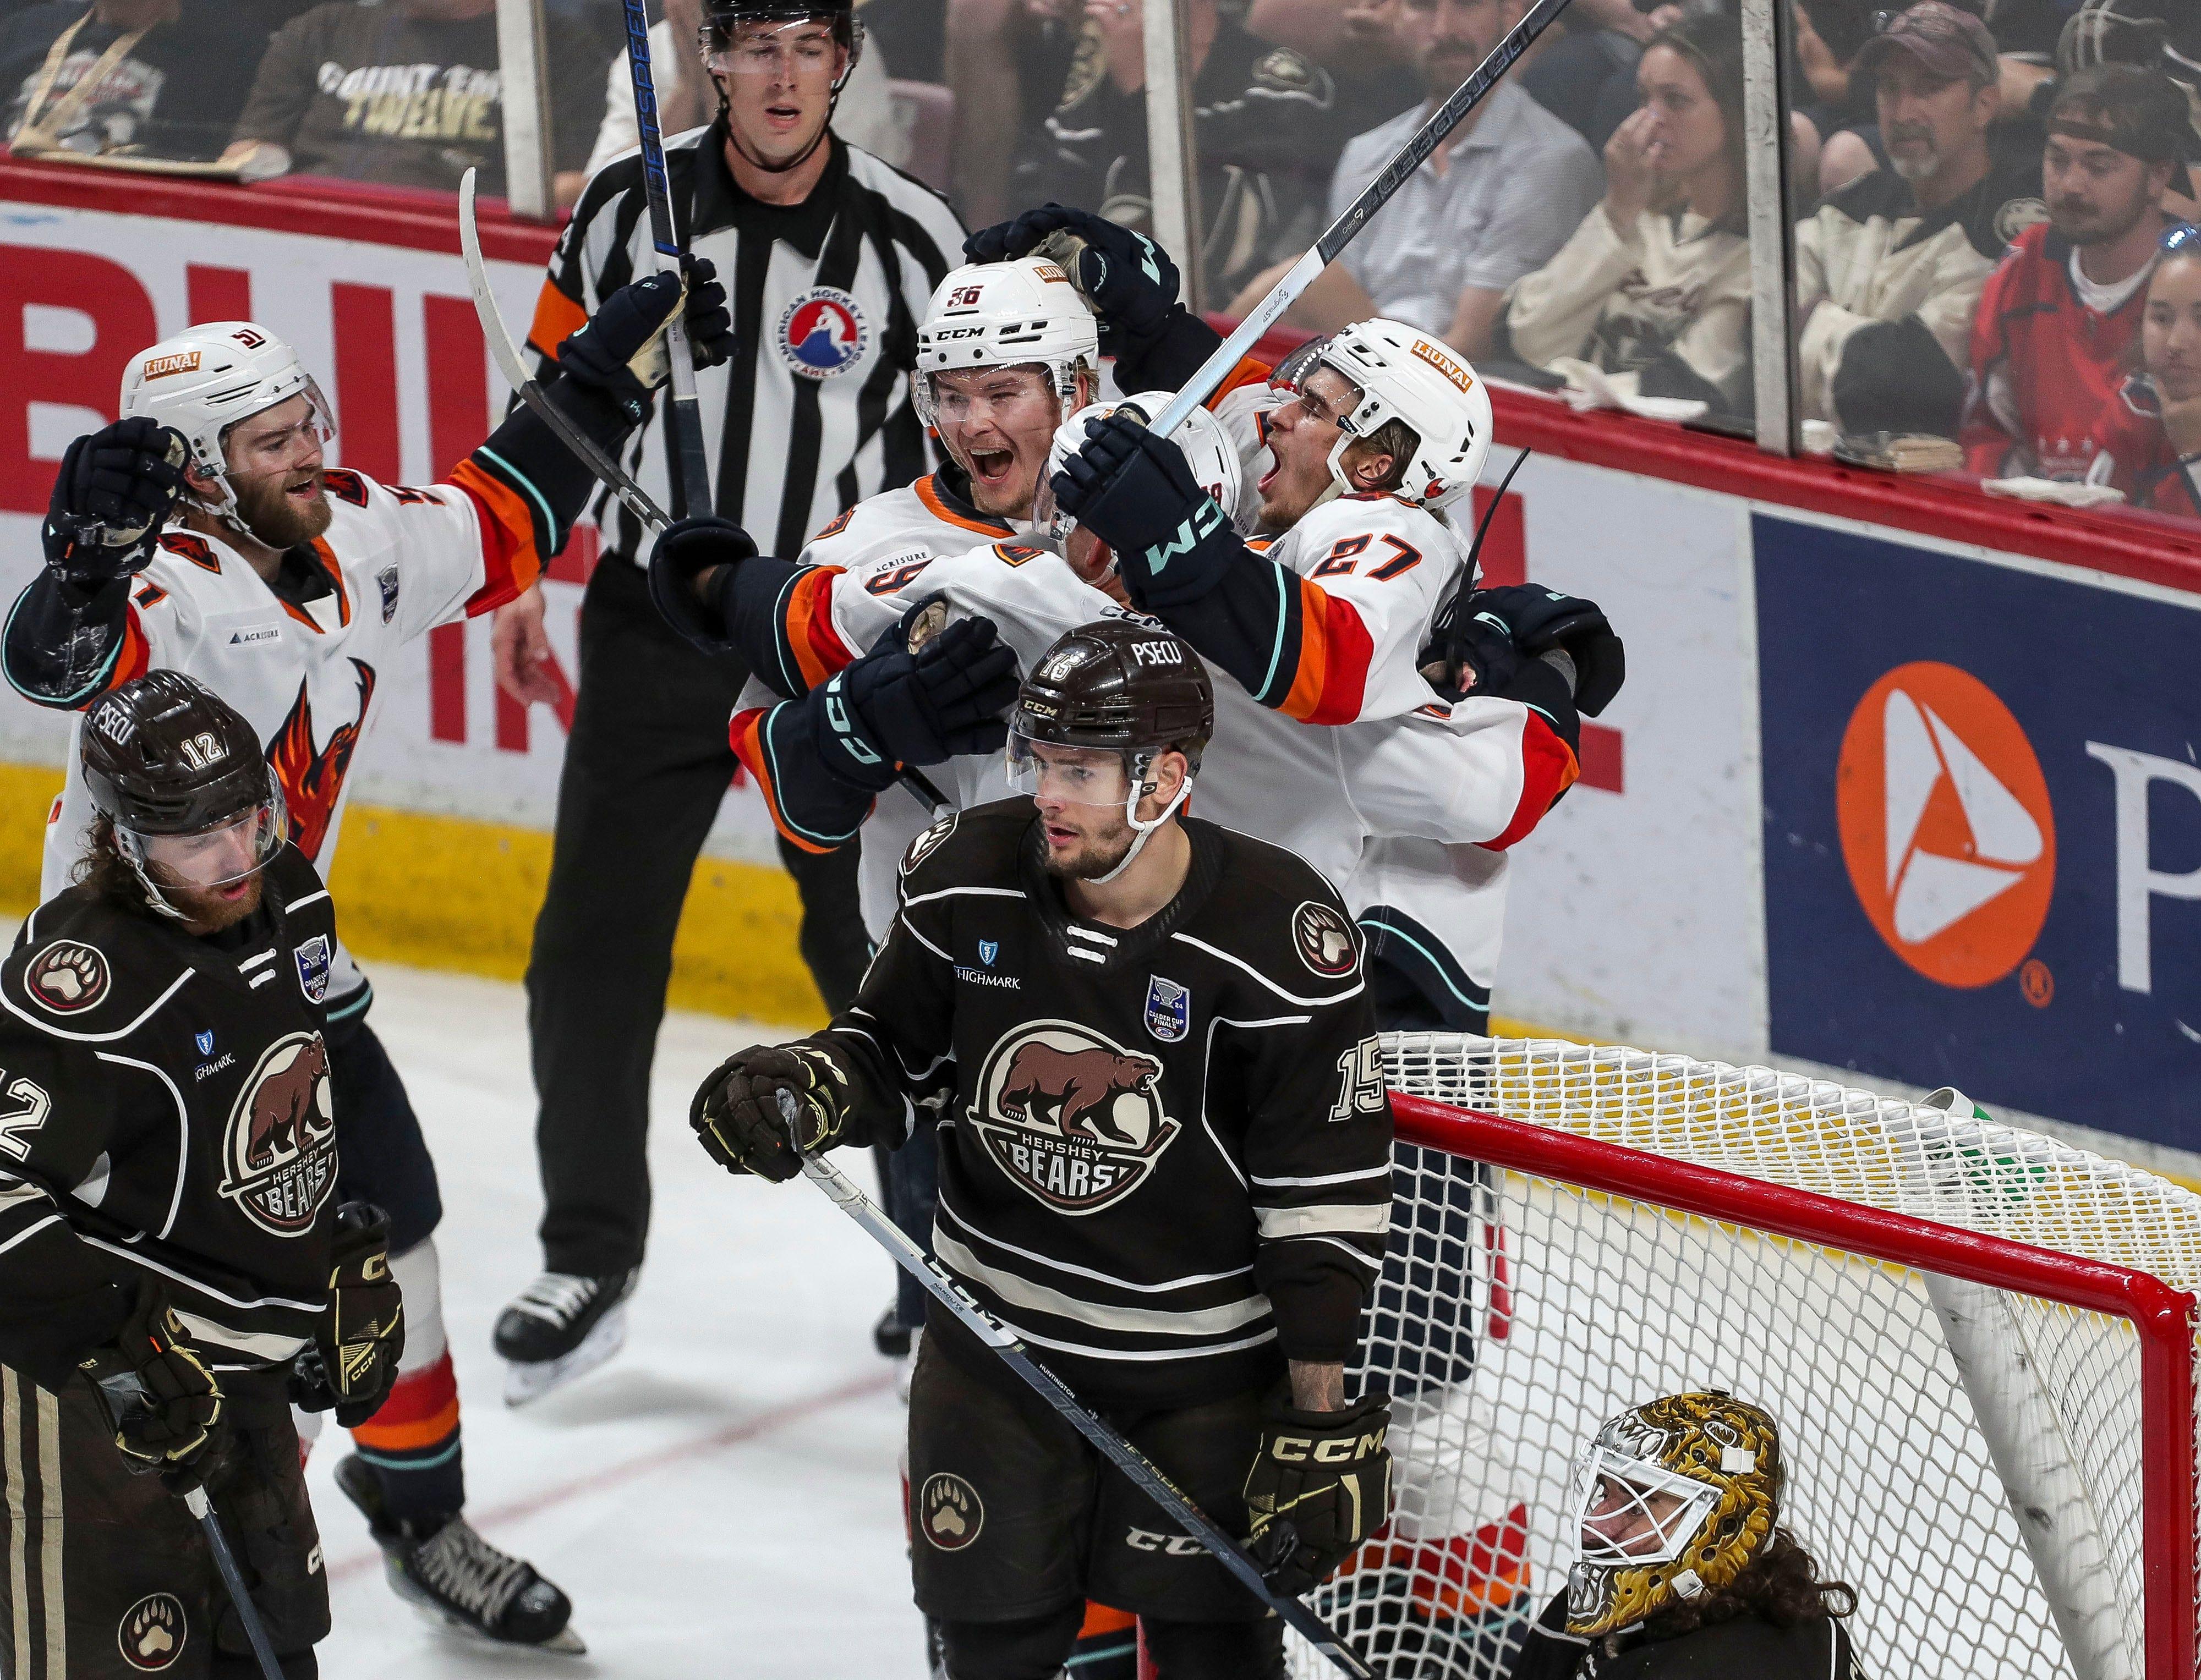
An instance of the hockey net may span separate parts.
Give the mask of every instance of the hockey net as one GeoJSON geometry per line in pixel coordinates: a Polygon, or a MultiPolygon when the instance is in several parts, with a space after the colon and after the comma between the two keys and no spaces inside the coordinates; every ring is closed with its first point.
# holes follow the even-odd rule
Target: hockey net
{"type": "MultiPolygon", "coordinates": [[[[1660,1394],[1717,1386],[1768,1408],[1781,1427],[1787,1466],[1785,1522],[1831,1578],[1858,1590],[1849,1631],[1868,1674],[2185,1680],[2196,1673],[2195,1289],[2201,1286],[2201,1197],[2147,1173],[2022,1130],[1803,1077],[1611,1047],[1405,1033],[1384,1039],[1400,1136],[1392,1249],[1353,1384],[1391,1391],[1397,1499],[1392,1524],[1312,1601],[1380,1674],[1423,1680],[1496,1680],[1508,1671],[1529,1624],[1564,1584],[1574,1544],[1566,1500],[1573,1458],[1610,1415],[1660,1394]]],[[[1333,1671],[1300,1648],[1296,1675],[1333,1671]]]]}

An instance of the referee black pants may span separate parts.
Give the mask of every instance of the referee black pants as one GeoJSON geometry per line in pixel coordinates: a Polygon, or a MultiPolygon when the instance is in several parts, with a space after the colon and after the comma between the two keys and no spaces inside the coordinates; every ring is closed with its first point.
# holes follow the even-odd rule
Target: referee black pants
{"type": "MultiPolygon", "coordinates": [[[[748,672],[738,659],[706,657],[678,636],[654,612],[640,569],[610,557],[596,568],[584,594],[576,711],[561,771],[551,870],[526,972],[532,1070],[538,1098],[537,1151],[547,1207],[540,1230],[548,1270],[602,1276],[642,1263],[651,1198],[645,1154],[650,1074],[671,968],[672,943],[695,862],[738,764],[728,741],[728,723],[748,672]]],[[[805,853],[782,840],[781,855],[802,893],[801,953],[830,1009],[852,998],[867,957],[858,904],[855,844],[828,854],[805,853]]]]}

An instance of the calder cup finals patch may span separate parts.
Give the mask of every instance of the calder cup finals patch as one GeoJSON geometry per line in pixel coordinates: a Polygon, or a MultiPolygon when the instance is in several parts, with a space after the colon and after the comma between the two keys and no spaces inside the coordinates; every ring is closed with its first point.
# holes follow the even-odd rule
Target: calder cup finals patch
{"type": "Polygon", "coordinates": [[[298,1032],[284,1035],[265,1051],[240,1092],[230,1118],[223,1150],[224,1176],[220,1192],[261,1229],[281,1238],[304,1235],[333,1188],[337,1162],[326,1050],[320,1034],[298,1032]]]}
{"type": "Polygon", "coordinates": [[[1341,913],[1324,903],[1305,900],[1294,911],[1292,928],[1294,945],[1303,962],[1314,973],[1327,977],[1341,977],[1352,973],[1358,961],[1358,946],[1353,929],[1341,913]]]}
{"type": "Polygon", "coordinates": [[[1189,987],[1158,975],[1151,975],[1144,1010],[1144,1022],[1150,1033],[1160,1042],[1173,1043],[1184,1039],[1189,1026],[1189,987]]]}
{"type": "Polygon", "coordinates": [[[319,1004],[324,998],[330,985],[332,955],[330,936],[319,934],[294,948],[294,957],[302,991],[309,1001],[319,1004]]]}
{"type": "Polygon", "coordinates": [[[1080,1216],[1112,1206],[1137,1190],[1183,1127],[1165,1112],[1157,1088],[1162,1065],[1152,1057],[1131,1052],[1085,1027],[1058,1020],[1024,1022],[1002,1037],[989,1053],[978,1080],[977,1103],[967,1112],[968,1121],[994,1163],[1035,1199],[1063,1213],[1080,1216]]]}

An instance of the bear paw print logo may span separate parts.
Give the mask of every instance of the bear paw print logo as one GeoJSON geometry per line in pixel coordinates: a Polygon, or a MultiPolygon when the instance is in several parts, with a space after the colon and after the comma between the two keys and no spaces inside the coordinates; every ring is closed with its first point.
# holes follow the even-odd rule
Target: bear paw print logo
{"type": "Polygon", "coordinates": [[[952,1472],[939,1472],[926,1479],[919,1496],[919,1527],[929,1542],[940,1551],[959,1551],[975,1542],[983,1527],[984,1507],[974,1486],[952,1472]]]}
{"type": "Polygon", "coordinates": [[[91,946],[71,940],[60,940],[49,946],[34,959],[27,972],[27,985],[32,998],[52,1014],[78,1014],[94,1007],[106,996],[110,986],[109,969],[102,953],[91,946]]]}
{"type": "Polygon", "coordinates": [[[158,1591],[140,1600],[126,1613],[118,1628],[118,1644],[121,1655],[132,1670],[155,1674],[170,1669],[180,1658],[188,1637],[187,1617],[182,1601],[173,1594],[158,1591]]]}

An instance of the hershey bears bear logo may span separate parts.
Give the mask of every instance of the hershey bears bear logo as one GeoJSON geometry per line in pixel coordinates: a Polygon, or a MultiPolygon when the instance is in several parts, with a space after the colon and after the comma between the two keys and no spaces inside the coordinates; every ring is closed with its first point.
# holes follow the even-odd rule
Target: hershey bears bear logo
{"type": "Polygon", "coordinates": [[[118,1646],[125,1662],[134,1671],[153,1674],[168,1670],[179,1660],[188,1639],[188,1625],[185,1606],[175,1595],[161,1590],[142,1598],[125,1613],[117,1628],[118,1646]]]}
{"type": "Polygon", "coordinates": [[[72,1015],[92,1009],[107,996],[112,980],[105,957],[93,946],[65,939],[50,944],[34,958],[26,972],[26,986],[32,998],[48,1011],[58,1015],[72,1015]]]}
{"type": "Polygon", "coordinates": [[[327,1052],[319,1033],[292,1033],[277,1040],[262,1056],[239,1094],[230,1120],[224,1150],[225,1174],[220,1189],[255,1224],[276,1237],[291,1238],[307,1232],[333,1186],[337,1164],[327,1052]]]}
{"type": "Polygon", "coordinates": [[[952,812],[930,826],[910,844],[900,867],[900,873],[906,877],[918,868],[952,835],[955,829],[960,813],[952,812]]]}
{"type": "Polygon", "coordinates": [[[1301,959],[1312,972],[1326,977],[1341,977],[1352,973],[1358,961],[1358,949],[1353,929],[1341,915],[1329,905],[1316,901],[1304,901],[1294,910],[1292,926],[1294,943],[1301,959]]]}
{"type": "Polygon", "coordinates": [[[1065,1021],[1027,1021],[1001,1038],[989,1053],[968,1119],[995,1165],[1036,1199],[1065,1214],[1086,1215],[1115,1204],[1139,1187],[1183,1127],[1165,1114],[1157,1089],[1162,1065],[1153,1057],[1133,1053],[1089,1029],[1065,1021]]]}
{"type": "Polygon", "coordinates": [[[983,1505],[974,1486],[953,1472],[937,1472],[925,1480],[917,1499],[916,1528],[936,1548],[947,1552],[962,1549],[976,1541],[983,1527],[984,1515],[983,1505]]]}

